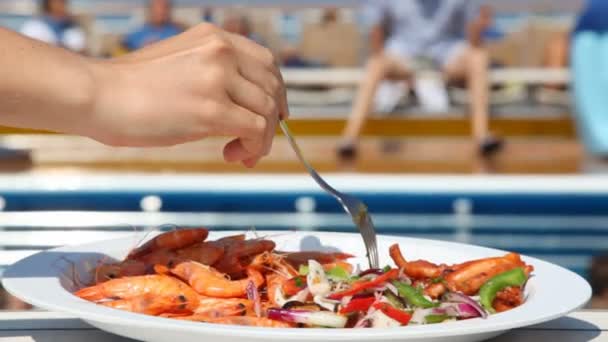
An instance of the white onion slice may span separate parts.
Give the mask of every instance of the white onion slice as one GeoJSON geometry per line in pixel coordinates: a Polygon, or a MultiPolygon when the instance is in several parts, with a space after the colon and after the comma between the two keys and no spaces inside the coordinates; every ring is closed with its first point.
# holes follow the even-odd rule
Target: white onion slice
{"type": "Polygon", "coordinates": [[[347,322],[347,317],[325,311],[292,310],[272,308],[268,310],[268,318],[270,319],[283,321],[287,322],[307,324],[309,325],[339,328],[344,328],[347,322]]]}
{"type": "Polygon", "coordinates": [[[321,264],[316,261],[311,259],[308,263],[309,271],[307,277],[307,284],[310,291],[314,296],[318,295],[323,296],[327,295],[331,290],[331,285],[327,278],[326,274],[321,264]]]}

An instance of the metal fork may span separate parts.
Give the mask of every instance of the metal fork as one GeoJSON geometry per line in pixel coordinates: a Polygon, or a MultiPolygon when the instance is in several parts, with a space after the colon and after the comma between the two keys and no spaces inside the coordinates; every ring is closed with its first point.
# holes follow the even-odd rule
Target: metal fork
{"type": "Polygon", "coordinates": [[[339,192],[329,185],[314,169],[303,156],[285,121],[281,120],[280,126],[301,163],[304,165],[310,175],[322,189],[335,198],[341,204],[344,209],[351,217],[363,238],[366,249],[368,262],[371,268],[378,268],[379,264],[376,233],[371,217],[368,212],[367,206],[360,200],[352,196],[339,192]]]}

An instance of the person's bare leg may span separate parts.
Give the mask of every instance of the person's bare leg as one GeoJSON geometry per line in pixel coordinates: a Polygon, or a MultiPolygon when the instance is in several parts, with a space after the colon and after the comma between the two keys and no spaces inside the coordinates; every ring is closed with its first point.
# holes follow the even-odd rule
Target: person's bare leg
{"type": "Polygon", "coordinates": [[[476,142],[481,143],[489,136],[489,95],[490,87],[488,79],[488,70],[489,66],[488,59],[488,55],[485,49],[479,48],[471,48],[469,51],[469,65],[467,78],[468,82],[470,98],[472,122],[472,132],[473,138],[476,142]]]}
{"type": "Polygon", "coordinates": [[[343,140],[348,144],[354,145],[359,137],[367,117],[370,113],[375,94],[381,81],[388,78],[393,79],[407,79],[409,72],[405,64],[394,58],[383,55],[376,55],[370,59],[367,65],[365,75],[360,84],[351,114],[348,119],[343,135],[343,140]]]}
{"type": "MultiPolygon", "coordinates": [[[[551,39],[547,45],[545,51],[544,62],[544,66],[548,68],[560,69],[567,67],[569,59],[569,37],[567,33],[556,33],[551,39]]],[[[548,83],[545,87],[555,89],[560,89],[564,87],[564,84],[556,83],[548,83]]]]}
{"type": "Polygon", "coordinates": [[[451,79],[466,79],[468,87],[470,110],[471,114],[472,138],[476,146],[483,146],[491,137],[489,131],[489,96],[490,86],[488,78],[489,64],[489,59],[487,51],[483,48],[467,47],[465,51],[458,56],[450,63],[445,67],[446,76],[451,79]]]}

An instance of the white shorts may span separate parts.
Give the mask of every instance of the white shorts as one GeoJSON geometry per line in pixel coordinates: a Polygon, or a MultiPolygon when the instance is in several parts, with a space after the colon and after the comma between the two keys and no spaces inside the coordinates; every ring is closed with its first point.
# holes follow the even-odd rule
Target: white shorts
{"type": "Polygon", "coordinates": [[[402,47],[396,44],[388,44],[386,47],[386,53],[391,56],[399,60],[403,60],[406,65],[411,65],[416,58],[429,58],[437,68],[442,69],[454,62],[465,52],[468,46],[468,42],[461,40],[452,40],[438,43],[419,53],[415,53],[404,47],[402,47]]]}

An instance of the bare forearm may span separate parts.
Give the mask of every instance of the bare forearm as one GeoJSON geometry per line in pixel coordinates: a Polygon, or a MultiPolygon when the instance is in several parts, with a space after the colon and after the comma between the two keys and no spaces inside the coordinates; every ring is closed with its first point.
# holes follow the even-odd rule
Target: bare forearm
{"type": "Polygon", "coordinates": [[[261,157],[269,153],[279,120],[289,117],[285,87],[274,57],[270,51],[241,36],[230,34],[210,24],[201,24],[177,36],[149,46],[125,57],[103,62],[79,56],[29,39],[0,28],[0,125],[43,129],[86,136],[109,145],[132,146],[168,146],[201,139],[210,136],[233,137],[223,150],[226,161],[238,161],[249,167],[254,166],[261,157]]]}
{"type": "Polygon", "coordinates": [[[68,133],[85,134],[87,118],[94,106],[95,88],[93,62],[85,58],[25,37],[4,29],[0,29],[0,39],[2,46],[0,54],[0,125],[49,130],[68,133]]]}

